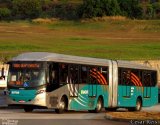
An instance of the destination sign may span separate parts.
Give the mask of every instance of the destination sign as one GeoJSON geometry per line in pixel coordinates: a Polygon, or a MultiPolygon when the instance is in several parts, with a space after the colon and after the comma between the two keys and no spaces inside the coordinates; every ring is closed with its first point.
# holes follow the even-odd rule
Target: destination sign
{"type": "Polygon", "coordinates": [[[22,64],[18,63],[16,64],[12,64],[12,67],[15,68],[40,68],[40,64],[35,63],[31,64],[22,64]]]}

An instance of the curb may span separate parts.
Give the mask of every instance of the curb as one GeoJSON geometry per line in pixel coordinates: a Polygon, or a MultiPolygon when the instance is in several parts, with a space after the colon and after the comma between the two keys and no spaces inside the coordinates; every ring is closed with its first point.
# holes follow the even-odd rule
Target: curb
{"type": "MultiPolygon", "coordinates": [[[[113,121],[126,122],[130,122],[131,123],[133,121],[143,121],[143,122],[147,120],[151,120],[152,122],[152,119],[129,119],[117,118],[111,115],[107,114],[105,115],[105,119],[113,121]]],[[[158,121],[159,121],[157,124],[156,122],[157,125],[160,124],[160,122],[159,120],[155,120],[158,121]]]]}
{"type": "Polygon", "coordinates": [[[116,121],[125,122],[129,122],[134,119],[126,119],[113,117],[112,115],[106,114],[105,117],[107,120],[116,121]]]}

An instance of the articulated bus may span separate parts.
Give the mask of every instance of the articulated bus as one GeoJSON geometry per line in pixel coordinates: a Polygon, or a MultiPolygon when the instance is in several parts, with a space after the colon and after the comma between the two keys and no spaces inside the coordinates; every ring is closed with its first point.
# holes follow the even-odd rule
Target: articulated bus
{"type": "Polygon", "coordinates": [[[55,113],[62,113],[67,110],[73,110],[77,111],[84,110],[97,113],[101,111],[103,107],[107,110],[115,110],[118,108],[126,108],[131,111],[140,111],[142,107],[152,106],[158,103],[157,71],[153,69],[138,64],[132,63],[128,61],[123,61],[92,58],[73,56],[53,53],[41,52],[32,52],[30,53],[24,53],[19,55],[11,60],[8,64],[10,65],[7,85],[8,105],[14,105],[23,107],[25,112],[31,112],[37,108],[50,108],[55,109],[55,113]]]}

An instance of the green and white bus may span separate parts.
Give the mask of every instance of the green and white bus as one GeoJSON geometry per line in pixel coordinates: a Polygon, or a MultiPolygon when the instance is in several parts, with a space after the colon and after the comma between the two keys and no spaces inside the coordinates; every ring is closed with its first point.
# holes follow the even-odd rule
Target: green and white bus
{"type": "Polygon", "coordinates": [[[127,108],[132,111],[140,111],[142,107],[152,106],[158,103],[157,71],[142,65],[137,64],[127,61],[123,61],[92,58],[73,56],[53,53],[41,52],[33,52],[21,54],[11,60],[8,64],[10,65],[7,85],[8,101],[8,105],[22,106],[26,112],[30,112],[37,108],[51,108],[56,110],[54,112],[61,113],[67,110],[73,110],[78,111],[83,110],[87,110],[90,112],[100,112],[104,108],[107,110],[114,110],[117,108],[127,108]]]}

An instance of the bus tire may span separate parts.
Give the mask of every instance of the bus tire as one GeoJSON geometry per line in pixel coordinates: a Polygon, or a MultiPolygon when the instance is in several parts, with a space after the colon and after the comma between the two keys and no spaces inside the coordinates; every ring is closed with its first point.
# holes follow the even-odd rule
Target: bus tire
{"type": "Polygon", "coordinates": [[[142,107],[142,101],[139,97],[136,102],[135,112],[136,111],[141,111],[142,107]]]}
{"type": "Polygon", "coordinates": [[[142,107],[142,102],[141,98],[137,98],[136,105],[136,107],[133,107],[127,109],[130,111],[141,111],[142,107]]]}
{"type": "Polygon", "coordinates": [[[59,114],[64,113],[65,110],[66,112],[67,108],[67,103],[65,97],[62,97],[59,103],[59,108],[55,109],[55,112],[59,114]]]}
{"type": "Polygon", "coordinates": [[[88,110],[89,113],[98,113],[102,111],[103,105],[103,101],[101,97],[99,97],[97,102],[96,107],[94,110],[88,110]]]}
{"type": "Polygon", "coordinates": [[[100,96],[97,101],[96,107],[94,111],[94,113],[100,113],[102,111],[103,105],[103,100],[100,96]]]}
{"type": "Polygon", "coordinates": [[[117,110],[117,106],[116,108],[105,108],[106,111],[116,111],[117,110]]]}
{"type": "Polygon", "coordinates": [[[33,107],[24,107],[24,111],[27,112],[32,112],[33,111],[33,107]]]}
{"type": "Polygon", "coordinates": [[[95,111],[93,110],[88,110],[89,113],[95,113],[95,111]]]}

